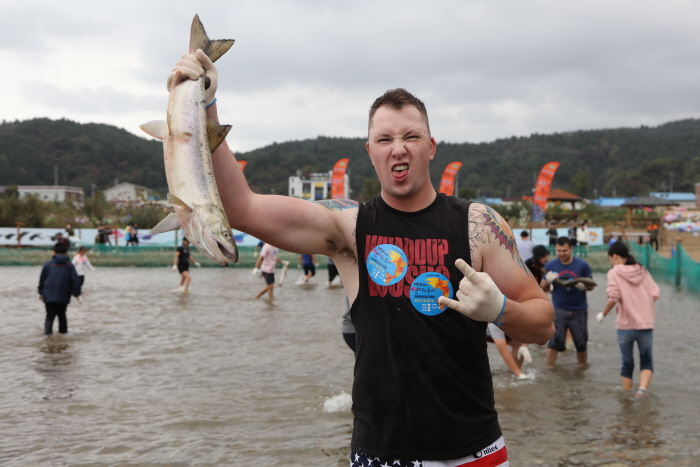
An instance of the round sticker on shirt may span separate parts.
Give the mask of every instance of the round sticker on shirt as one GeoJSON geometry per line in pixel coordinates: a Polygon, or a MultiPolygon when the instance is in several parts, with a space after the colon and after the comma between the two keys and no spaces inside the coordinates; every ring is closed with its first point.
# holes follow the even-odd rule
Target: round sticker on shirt
{"type": "Polygon", "coordinates": [[[416,310],[423,314],[430,316],[434,316],[443,312],[447,306],[441,306],[437,301],[440,296],[444,296],[451,299],[453,295],[453,289],[449,280],[444,275],[434,272],[427,272],[415,278],[411,286],[410,295],[410,299],[416,310]]]}
{"type": "Polygon", "coordinates": [[[408,262],[407,257],[403,250],[394,245],[388,244],[383,244],[375,247],[369,254],[366,262],[369,275],[372,280],[379,285],[386,286],[394,284],[400,281],[406,273],[408,266],[408,262]]]}

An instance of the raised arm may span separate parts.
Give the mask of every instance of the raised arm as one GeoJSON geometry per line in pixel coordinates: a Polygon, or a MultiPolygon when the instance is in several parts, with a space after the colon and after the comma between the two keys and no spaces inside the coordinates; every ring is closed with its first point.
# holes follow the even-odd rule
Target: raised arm
{"type": "MultiPolygon", "coordinates": [[[[212,154],[214,171],[219,192],[230,226],[285,250],[302,253],[319,253],[330,256],[335,255],[338,246],[347,243],[347,216],[340,215],[335,211],[315,203],[284,196],[253,194],[225,140],[212,154]]],[[[204,73],[213,78],[212,82],[218,82],[217,70],[207,55],[199,50],[194,54],[185,54],[177,63],[175,69],[183,70],[192,79],[197,79],[204,73]]],[[[216,99],[207,94],[213,101],[207,108],[207,117],[219,122],[216,99]]],[[[354,230],[353,224],[348,232],[354,230]]]]}

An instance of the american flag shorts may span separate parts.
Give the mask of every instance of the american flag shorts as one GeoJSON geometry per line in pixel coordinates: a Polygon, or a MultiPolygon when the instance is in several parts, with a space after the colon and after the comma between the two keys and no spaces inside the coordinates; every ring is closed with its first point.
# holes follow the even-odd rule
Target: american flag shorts
{"type": "Polygon", "coordinates": [[[367,455],[363,453],[352,450],[350,466],[353,467],[509,467],[507,452],[503,436],[493,443],[475,454],[458,459],[443,461],[417,460],[402,460],[381,458],[367,455]]]}

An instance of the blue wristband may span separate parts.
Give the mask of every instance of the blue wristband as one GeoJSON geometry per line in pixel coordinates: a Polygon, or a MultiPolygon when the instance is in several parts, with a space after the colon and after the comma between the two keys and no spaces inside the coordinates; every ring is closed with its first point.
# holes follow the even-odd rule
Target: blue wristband
{"type": "Polygon", "coordinates": [[[507,298],[504,294],[503,296],[504,299],[502,307],[499,314],[497,316],[492,323],[496,325],[498,327],[500,327],[503,321],[504,317],[504,312],[507,298]],[[500,322],[499,320],[500,317],[500,322]]]}
{"type": "Polygon", "coordinates": [[[217,101],[216,97],[212,102],[205,106],[205,109],[207,109],[217,101]]]}

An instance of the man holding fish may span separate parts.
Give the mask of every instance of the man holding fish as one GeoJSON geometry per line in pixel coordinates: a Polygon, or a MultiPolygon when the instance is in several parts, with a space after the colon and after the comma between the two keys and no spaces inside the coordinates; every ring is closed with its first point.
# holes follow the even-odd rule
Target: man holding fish
{"type": "MultiPolygon", "coordinates": [[[[467,464],[471,467],[509,465],[496,409],[484,333],[490,321],[519,342],[544,344],[553,333],[553,307],[519,257],[513,233],[503,218],[489,207],[436,193],[430,179],[429,166],[436,153],[436,143],[430,132],[427,112],[422,101],[401,88],[389,91],[375,101],[370,110],[366,148],[381,184],[381,194],[365,204],[350,200],[326,200],[314,202],[283,196],[253,194],[224,139],[218,141],[210,156],[223,211],[231,226],[287,251],[328,256],[335,262],[348,296],[357,338],[357,352],[353,390],[352,465],[395,465],[454,466],[467,464]],[[389,260],[399,255],[401,262],[389,260]]],[[[176,64],[167,81],[171,94],[182,83],[207,80],[201,107],[208,119],[218,123],[216,96],[218,71],[205,51],[189,49],[176,64]]]]}

